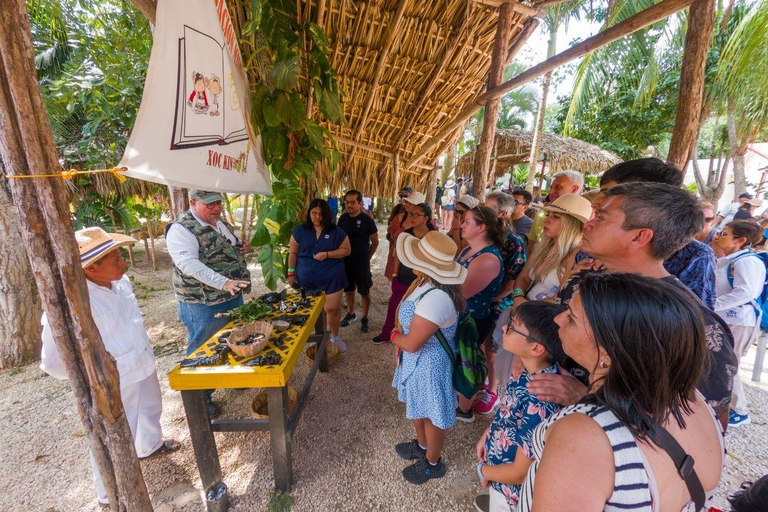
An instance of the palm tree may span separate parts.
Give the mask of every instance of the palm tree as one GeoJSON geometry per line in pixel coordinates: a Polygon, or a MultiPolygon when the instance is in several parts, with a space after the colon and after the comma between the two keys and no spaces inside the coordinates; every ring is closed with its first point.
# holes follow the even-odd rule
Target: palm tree
{"type": "MultiPolygon", "coordinates": [[[[726,6],[719,4],[716,19],[716,27],[708,59],[702,120],[711,115],[717,119],[725,114],[729,147],[728,158],[733,159],[735,188],[736,195],[745,191],[744,157],[747,147],[768,124],[768,39],[764,36],[768,30],[768,0],[733,0],[726,6]]],[[[577,116],[588,115],[585,108],[603,102],[621,85],[635,90],[635,108],[653,108],[652,103],[662,68],[661,63],[671,55],[681,55],[687,27],[687,14],[680,13],[588,55],[578,66],[573,92],[564,124],[564,135],[568,135],[577,116]]],[[[605,27],[637,13],[655,2],[649,0],[634,2],[625,1],[617,4],[606,18],[605,27]]],[[[711,166],[709,176],[704,180],[696,166],[697,182],[702,194],[716,201],[722,193],[720,169],[711,166]]],[[[714,145],[709,156],[715,157],[714,145]]]]}
{"type": "MultiPolygon", "coordinates": [[[[562,25],[566,25],[571,18],[578,18],[582,2],[579,0],[569,2],[552,6],[547,8],[544,23],[549,34],[547,53],[547,60],[556,54],[557,40],[557,32],[562,25]]],[[[552,71],[544,75],[537,116],[534,127],[534,134],[529,162],[531,163],[525,186],[528,191],[532,192],[540,150],[541,140],[541,134],[543,127],[549,90],[551,86],[552,71]]]]}

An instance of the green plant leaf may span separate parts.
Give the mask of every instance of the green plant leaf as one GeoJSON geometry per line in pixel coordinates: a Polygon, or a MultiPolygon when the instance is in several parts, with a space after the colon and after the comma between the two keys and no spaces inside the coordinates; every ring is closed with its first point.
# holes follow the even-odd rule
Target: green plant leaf
{"type": "Polygon", "coordinates": [[[261,22],[261,17],[262,9],[261,0],[251,0],[251,20],[258,26],[261,22]]]}
{"type": "Polygon", "coordinates": [[[278,60],[274,65],[270,75],[276,88],[289,91],[296,87],[298,83],[300,70],[300,60],[299,56],[294,54],[288,60],[278,60]]]}
{"type": "MultiPolygon", "coordinates": [[[[275,127],[279,126],[281,120],[278,115],[276,111],[276,105],[272,97],[268,95],[263,98],[263,109],[262,107],[263,116],[266,126],[271,127],[275,127]]],[[[278,96],[278,100],[280,99],[278,96]]]]}
{"type": "Polygon", "coordinates": [[[322,128],[313,121],[309,120],[306,127],[307,135],[312,146],[319,151],[323,151],[325,148],[324,133],[322,128]]]}
{"type": "Polygon", "coordinates": [[[268,231],[265,226],[261,225],[256,230],[251,240],[251,245],[255,247],[259,247],[267,244],[271,241],[270,235],[268,231]]]}
{"type": "Polygon", "coordinates": [[[327,89],[320,89],[319,94],[318,103],[322,112],[329,121],[336,122],[342,117],[341,105],[338,95],[331,92],[327,89]]]}
{"type": "Polygon", "coordinates": [[[266,285],[271,291],[277,289],[277,282],[284,277],[284,266],[283,257],[280,251],[279,247],[271,245],[263,245],[260,250],[256,261],[261,264],[263,277],[266,285]]]}
{"type": "Polygon", "coordinates": [[[317,24],[313,22],[309,22],[308,31],[313,42],[318,48],[322,53],[327,53],[328,49],[329,41],[321,27],[317,24]]]}

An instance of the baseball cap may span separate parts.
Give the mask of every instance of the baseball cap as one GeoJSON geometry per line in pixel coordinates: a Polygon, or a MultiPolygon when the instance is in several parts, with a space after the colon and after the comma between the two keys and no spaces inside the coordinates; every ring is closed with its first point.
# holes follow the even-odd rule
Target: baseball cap
{"type": "Polygon", "coordinates": [[[217,192],[193,189],[189,191],[189,195],[190,199],[199,199],[208,204],[218,201],[222,201],[223,197],[221,193],[217,192]]]}

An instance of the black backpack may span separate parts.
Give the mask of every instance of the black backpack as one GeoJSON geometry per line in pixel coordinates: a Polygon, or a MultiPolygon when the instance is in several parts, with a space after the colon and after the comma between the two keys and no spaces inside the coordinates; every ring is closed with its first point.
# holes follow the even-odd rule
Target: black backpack
{"type": "Polygon", "coordinates": [[[730,503],[734,512],[763,512],[768,511],[768,475],[766,475],[755,482],[744,482],[739,490],[727,497],[730,503]]]}

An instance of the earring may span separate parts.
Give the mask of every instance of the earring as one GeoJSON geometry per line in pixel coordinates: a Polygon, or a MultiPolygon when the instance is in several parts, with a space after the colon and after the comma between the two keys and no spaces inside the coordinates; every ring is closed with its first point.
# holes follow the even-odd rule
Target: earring
{"type": "Polygon", "coordinates": [[[599,364],[600,367],[604,369],[608,368],[610,366],[604,361],[600,361],[599,364]]]}

